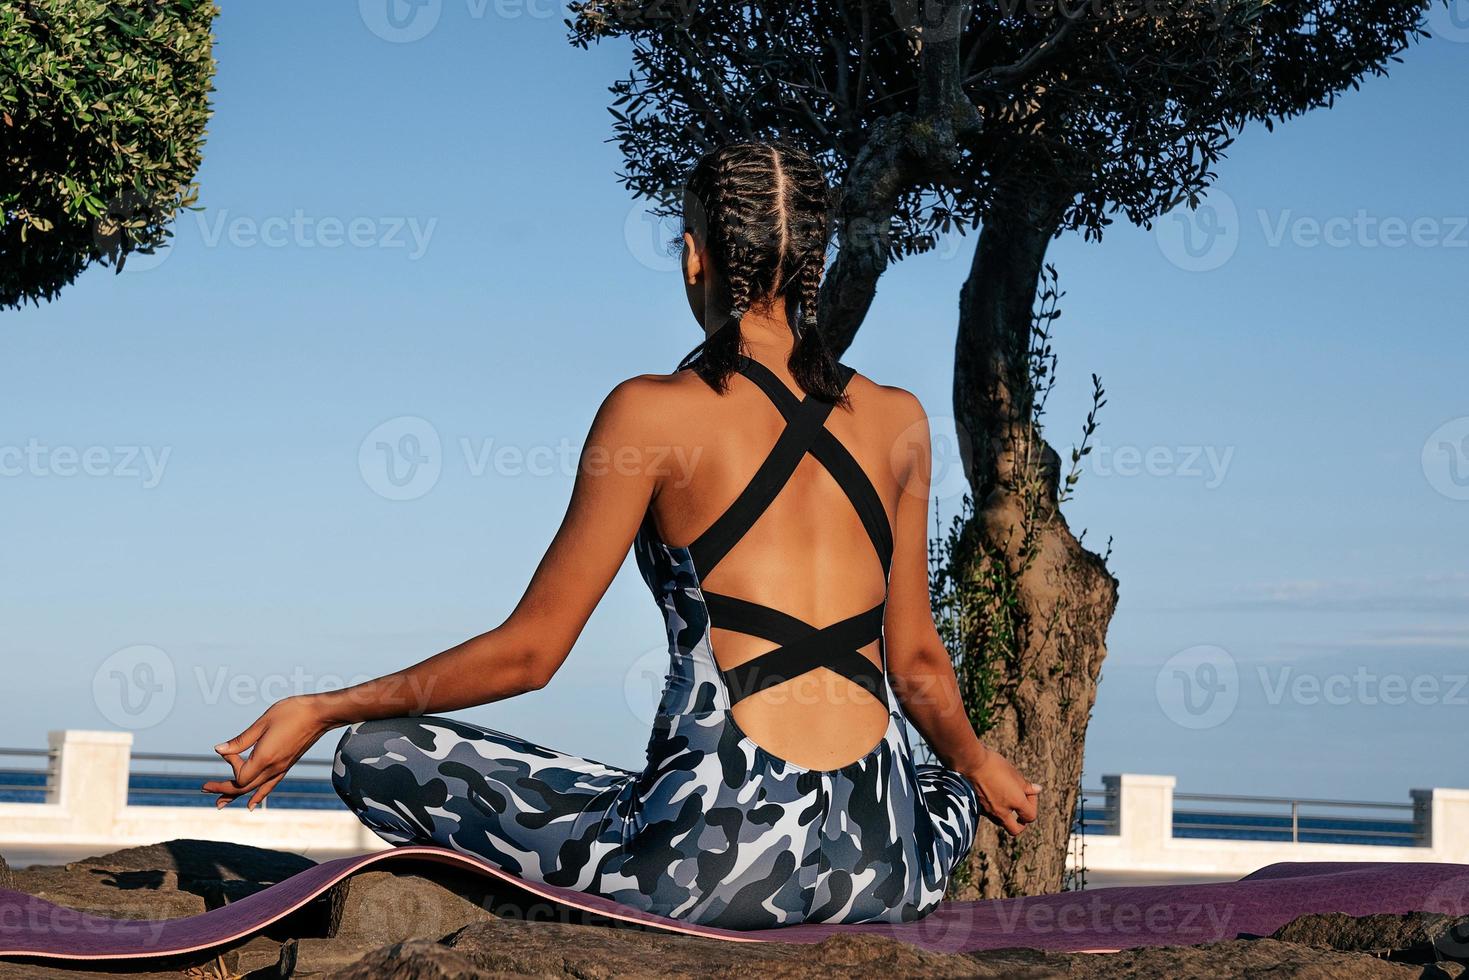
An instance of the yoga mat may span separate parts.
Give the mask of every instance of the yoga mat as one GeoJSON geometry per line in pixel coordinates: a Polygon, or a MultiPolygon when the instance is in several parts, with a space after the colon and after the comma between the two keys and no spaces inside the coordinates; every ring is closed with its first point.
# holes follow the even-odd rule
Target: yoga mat
{"type": "Polygon", "coordinates": [[[488,876],[551,908],[667,932],[738,942],[815,943],[842,933],[882,935],[941,952],[968,952],[1011,947],[1032,947],[1058,951],[1108,952],[1135,946],[1188,945],[1269,934],[1301,914],[1338,912],[1353,915],[1423,911],[1469,915],[1469,865],[1422,863],[1295,863],[1270,865],[1238,881],[1210,884],[1115,887],[1026,898],[975,902],[947,902],[926,918],[911,923],[847,925],[812,924],[745,932],[694,926],[569,889],[522,880],[476,857],[435,847],[411,846],[325,862],[226,906],[181,919],[121,920],[87,915],[20,892],[0,890],[0,956],[69,960],[135,959],[196,953],[242,940],[318,898],[339,881],[367,868],[433,862],[488,876]]]}

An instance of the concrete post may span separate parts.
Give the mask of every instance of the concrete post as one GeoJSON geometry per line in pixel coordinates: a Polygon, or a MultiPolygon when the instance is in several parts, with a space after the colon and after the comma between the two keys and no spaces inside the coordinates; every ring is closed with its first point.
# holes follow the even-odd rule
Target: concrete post
{"type": "Polygon", "coordinates": [[[1126,852],[1141,855],[1157,855],[1173,834],[1173,799],[1176,777],[1159,775],[1121,774],[1103,777],[1109,808],[1116,820],[1120,845],[1126,852]]]}
{"type": "Polygon", "coordinates": [[[64,730],[47,733],[55,767],[46,802],[58,803],[68,813],[68,834],[80,839],[103,841],[112,839],[126,803],[132,739],[131,732],[64,730]]]}
{"type": "Polygon", "coordinates": [[[1420,845],[1427,845],[1432,851],[1432,860],[1439,862],[1469,864],[1469,789],[1432,788],[1411,790],[1415,814],[1415,825],[1420,845]]]}

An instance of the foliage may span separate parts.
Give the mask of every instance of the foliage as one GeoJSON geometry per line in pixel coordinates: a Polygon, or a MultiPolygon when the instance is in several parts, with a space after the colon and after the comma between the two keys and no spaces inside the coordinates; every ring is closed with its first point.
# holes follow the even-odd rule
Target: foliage
{"type": "Polygon", "coordinates": [[[208,0],[0,0],[0,309],[52,298],[93,262],[121,268],[130,252],[150,253],[169,238],[168,226],[178,210],[193,204],[214,72],[211,27],[218,8],[208,0]]]}
{"type": "Polygon", "coordinates": [[[1069,200],[1059,225],[1097,238],[1118,211],[1139,225],[1202,193],[1214,179],[1212,167],[1247,120],[1280,120],[1333,101],[1337,93],[1376,73],[1422,31],[1424,0],[1273,0],[1091,0],[1082,4],[1005,0],[960,4],[937,0],[762,0],[736,5],[700,5],[681,0],[575,0],[568,25],[572,42],[582,47],[612,36],[632,39],[633,70],[612,86],[614,131],[624,159],[623,183],[663,213],[676,213],[683,174],[699,154],[722,141],[780,136],[815,154],[839,186],[873,143],[896,126],[907,140],[921,143],[952,122],[958,143],[898,189],[886,241],[893,257],[928,250],[942,233],[975,227],[997,197],[1058,190],[1069,200]]]}

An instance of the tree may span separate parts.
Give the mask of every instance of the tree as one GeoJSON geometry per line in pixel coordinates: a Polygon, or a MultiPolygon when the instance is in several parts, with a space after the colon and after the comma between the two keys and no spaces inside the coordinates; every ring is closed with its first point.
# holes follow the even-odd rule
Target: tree
{"type": "Polygon", "coordinates": [[[94,262],[121,268],[130,252],[150,253],[170,236],[169,226],[177,211],[193,203],[214,71],[211,27],[218,10],[210,0],[0,0],[0,309],[52,298],[94,262]]]}
{"type": "Polygon", "coordinates": [[[699,153],[727,139],[782,137],[817,155],[843,193],[836,217],[836,251],[821,295],[821,327],[838,351],[851,344],[889,261],[932,249],[941,234],[980,230],[970,273],[960,297],[952,398],[975,509],[961,535],[952,578],[977,597],[980,613],[955,654],[962,680],[977,699],[967,707],[988,740],[1048,789],[1043,817],[1024,837],[1007,845],[988,829],[975,848],[971,891],[985,897],[1053,890],[1061,885],[1084,742],[1118,587],[1103,558],[1082,547],[1059,511],[1086,445],[1074,449],[1070,474],[1040,432],[1040,397],[1054,375],[1048,325],[1057,313],[1055,279],[1042,280],[1048,242],[1068,229],[1098,240],[1117,213],[1142,226],[1181,203],[1196,204],[1237,131],[1252,120],[1273,123],[1322,105],[1384,66],[1422,32],[1423,0],[1373,0],[1348,7],[1331,0],[1088,0],[1071,7],[1044,0],[1023,10],[1012,0],[968,5],[954,0],[764,2],[683,10],[631,0],[580,0],[568,25],[575,45],[621,36],[632,41],[632,70],[612,86],[614,131],[624,159],[623,184],[661,213],[676,213],[681,175],[699,153]]]}

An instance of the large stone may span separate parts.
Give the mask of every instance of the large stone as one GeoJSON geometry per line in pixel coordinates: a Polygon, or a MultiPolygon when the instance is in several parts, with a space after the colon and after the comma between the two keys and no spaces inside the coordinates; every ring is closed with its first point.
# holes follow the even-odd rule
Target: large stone
{"type": "Polygon", "coordinates": [[[0,856],[0,888],[11,889],[15,888],[13,874],[3,856],[0,856]]]}
{"type": "Polygon", "coordinates": [[[1303,915],[1275,931],[1272,938],[1328,949],[1365,952],[1406,962],[1427,963],[1444,960],[1469,963],[1469,916],[1455,917],[1437,913],[1416,912],[1404,914],[1378,914],[1356,917],[1338,913],[1303,915]]]}
{"type": "Polygon", "coordinates": [[[296,854],[228,842],[180,839],[162,843],[130,848],[83,859],[66,867],[95,867],[118,871],[174,871],[181,879],[239,881],[267,884],[279,882],[314,865],[314,861],[296,854]]]}
{"type": "Polygon", "coordinates": [[[1269,939],[1231,941],[1191,947],[1162,947],[1128,950],[1111,954],[1074,954],[1072,969],[1063,975],[1080,980],[1146,980],[1157,978],[1209,978],[1213,980],[1359,980],[1424,980],[1437,974],[1426,974],[1422,966],[1389,962],[1369,954],[1320,949],[1269,939]]]}
{"type": "Polygon", "coordinates": [[[45,866],[15,872],[16,888],[58,905],[105,917],[129,919],[175,918],[201,913],[207,909],[204,896],[182,888],[176,872],[161,870],[137,871],[115,871],[111,869],[68,865],[63,867],[45,866]]]}
{"type": "Polygon", "coordinates": [[[337,884],[330,897],[331,906],[329,935],[333,938],[379,946],[414,939],[440,939],[472,923],[493,918],[498,883],[485,876],[443,867],[406,872],[368,870],[337,884]]]}
{"type": "Polygon", "coordinates": [[[415,978],[439,980],[495,976],[570,976],[591,980],[630,976],[751,978],[778,977],[822,977],[874,974],[893,976],[1012,978],[1019,980],[1056,976],[1056,965],[1064,968],[1067,958],[1021,950],[995,954],[992,962],[981,962],[964,955],[934,953],[888,939],[859,935],[837,937],[815,945],[776,943],[734,943],[715,939],[671,935],[636,929],[494,919],[472,924],[441,941],[415,940],[376,949],[346,969],[330,974],[335,980],[376,980],[380,978],[415,978]]]}
{"type": "Polygon", "coordinates": [[[808,978],[824,980],[834,976],[905,976],[1101,980],[1152,980],[1159,977],[1261,978],[1311,980],[1423,980],[1454,975],[1383,960],[1368,954],[1319,949],[1272,940],[1240,940],[1197,947],[1136,949],[1114,954],[1065,954],[1023,950],[1002,950],[967,955],[931,953],[893,940],[856,934],[836,937],[813,946],[775,943],[744,944],[623,929],[495,920],[473,924],[440,942],[413,940],[375,950],[348,967],[329,974],[335,980],[453,980],[513,976],[561,976],[603,980],[624,976],[739,978],[808,978]]]}
{"type": "Polygon", "coordinates": [[[297,855],[225,842],[177,840],[159,844],[125,849],[58,866],[38,866],[13,873],[13,887],[64,906],[116,918],[173,918],[196,914],[230,902],[310,867],[314,862],[297,855]]]}

